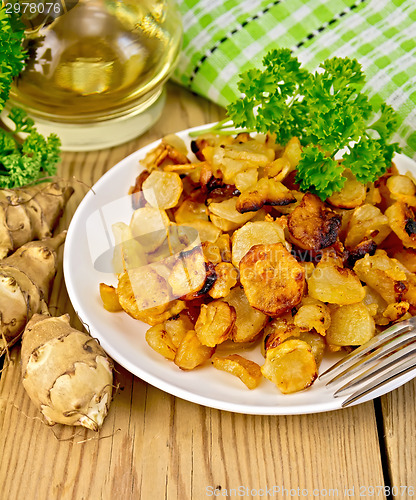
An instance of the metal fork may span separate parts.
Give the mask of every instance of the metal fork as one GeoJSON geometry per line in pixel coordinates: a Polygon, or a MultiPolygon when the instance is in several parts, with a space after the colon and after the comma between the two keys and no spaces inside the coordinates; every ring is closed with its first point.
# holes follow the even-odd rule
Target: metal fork
{"type": "Polygon", "coordinates": [[[348,406],[390,382],[416,369],[416,317],[414,317],[396,324],[375,336],[369,341],[356,349],[328,369],[319,376],[320,381],[327,381],[326,387],[333,390],[337,385],[344,384],[334,392],[335,398],[351,394],[340,406],[344,407],[348,406]]]}

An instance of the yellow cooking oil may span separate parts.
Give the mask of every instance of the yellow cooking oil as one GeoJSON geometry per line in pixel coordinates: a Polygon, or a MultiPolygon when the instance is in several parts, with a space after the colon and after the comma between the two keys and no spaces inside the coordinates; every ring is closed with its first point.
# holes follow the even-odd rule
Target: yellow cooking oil
{"type": "Polygon", "coordinates": [[[50,22],[46,18],[44,23],[27,32],[27,45],[29,60],[26,68],[14,84],[11,94],[12,101],[26,109],[34,118],[47,119],[64,123],[77,123],[108,120],[131,113],[156,92],[160,92],[160,87],[172,71],[180,50],[182,31],[180,17],[173,3],[166,0],[80,0],[74,7],[50,22]]]}

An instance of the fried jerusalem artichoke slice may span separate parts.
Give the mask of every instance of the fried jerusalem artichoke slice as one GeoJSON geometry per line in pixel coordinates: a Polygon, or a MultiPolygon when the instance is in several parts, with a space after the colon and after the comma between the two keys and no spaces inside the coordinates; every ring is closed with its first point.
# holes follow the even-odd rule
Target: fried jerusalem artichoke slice
{"type": "Polygon", "coordinates": [[[235,309],[236,315],[235,323],[232,333],[232,338],[233,342],[240,343],[251,342],[255,340],[261,332],[267,322],[268,318],[264,313],[250,306],[246,295],[243,288],[239,286],[235,286],[223,300],[235,309]]]}
{"type": "Polygon", "coordinates": [[[336,242],[341,225],[341,216],[337,214],[329,208],[315,195],[310,193],[306,193],[301,202],[288,217],[288,228],[292,242],[297,246],[303,249],[317,251],[330,246],[336,242]]]}
{"type": "Polygon", "coordinates": [[[34,240],[43,239],[51,236],[53,230],[56,226],[66,204],[73,192],[73,188],[55,183],[49,183],[27,188],[0,190],[0,260],[24,244],[34,240]]]}
{"type": "Polygon", "coordinates": [[[236,204],[237,211],[241,213],[251,212],[260,210],[264,205],[277,206],[285,206],[296,201],[295,198],[289,189],[280,182],[273,179],[265,178],[261,178],[255,185],[249,188],[240,195],[236,204]]]}
{"type": "Polygon", "coordinates": [[[147,266],[144,268],[140,268],[127,272],[122,273],[119,278],[117,289],[117,297],[120,305],[125,312],[134,318],[153,326],[163,322],[172,317],[180,313],[185,307],[185,302],[177,300],[171,300],[169,289],[165,280],[152,269],[147,266]],[[143,283],[146,283],[147,287],[143,287],[143,283]]]}
{"type": "Polygon", "coordinates": [[[254,245],[240,261],[240,280],[250,304],[254,308],[272,317],[278,316],[300,303],[303,295],[305,280],[305,270],[281,243],[276,243],[269,245],[254,245]]]}
{"type": "Polygon", "coordinates": [[[350,304],[333,308],[331,312],[331,323],[327,331],[326,339],[329,344],[337,346],[359,346],[370,340],[375,334],[375,323],[368,308],[363,302],[354,304],[350,304]]]}
{"type": "Polygon", "coordinates": [[[266,360],[264,364],[261,368],[262,374],[279,388],[282,393],[287,394],[299,391],[307,388],[313,383],[317,376],[317,367],[315,358],[310,345],[306,342],[299,339],[289,339],[275,347],[271,348],[266,351],[266,360]]]}
{"type": "Polygon", "coordinates": [[[23,335],[22,346],[22,371],[23,385],[31,400],[41,412],[49,426],[57,423],[75,426],[82,426],[96,431],[101,427],[111,402],[113,382],[112,363],[96,340],[86,333],[75,329],[70,326],[68,315],[57,317],[35,314],[27,325],[23,335]]]}
{"type": "Polygon", "coordinates": [[[262,352],[265,357],[267,350],[277,347],[286,341],[292,338],[296,338],[305,342],[310,345],[311,349],[316,361],[316,365],[319,366],[323,358],[326,345],[324,338],[312,328],[309,330],[304,330],[296,324],[295,319],[290,312],[280,317],[274,319],[265,326],[262,344],[262,352]]]}
{"type": "Polygon", "coordinates": [[[416,218],[415,209],[403,202],[399,201],[386,208],[385,214],[388,218],[389,223],[391,228],[401,240],[405,248],[416,248],[416,218]]]}
{"type": "Polygon", "coordinates": [[[186,334],[177,349],[174,362],[177,366],[183,370],[191,370],[202,364],[209,359],[210,359],[215,351],[215,347],[209,347],[202,344],[199,339],[195,331],[191,330],[186,333],[186,334]]]}
{"type": "Polygon", "coordinates": [[[26,243],[11,255],[0,262],[0,356],[9,347],[17,341],[31,317],[36,313],[47,312],[47,302],[51,285],[56,273],[57,265],[57,256],[56,251],[65,239],[66,231],[53,238],[47,238],[43,240],[26,243]]]}
{"type": "Polygon", "coordinates": [[[260,367],[258,364],[237,354],[232,354],[224,357],[215,355],[212,359],[212,363],[215,368],[229,373],[237,377],[251,390],[256,388],[260,383],[262,379],[262,375],[260,367]]]}
{"type": "Polygon", "coordinates": [[[365,296],[365,290],[355,272],[347,268],[343,268],[337,261],[327,260],[323,260],[318,263],[308,281],[308,292],[309,296],[322,302],[343,305],[356,303],[362,301],[365,296]]]}
{"type": "Polygon", "coordinates": [[[232,332],[236,318],[236,313],[234,307],[223,301],[219,300],[215,300],[207,304],[202,304],[199,316],[195,325],[195,329],[198,339],[202,344],[210,347],[214,347],[228,339],[232,332]]]}

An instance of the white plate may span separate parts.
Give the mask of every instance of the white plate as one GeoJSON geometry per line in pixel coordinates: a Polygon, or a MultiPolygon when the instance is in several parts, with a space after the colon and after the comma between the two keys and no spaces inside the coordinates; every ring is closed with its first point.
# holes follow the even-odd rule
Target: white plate
{"type": "MultiPolygon", "coordinates": [[[[271,382],[264,379],[256,390],[250,391],[236,378],[209,365],[187,372],[181,370],[151,349],[145,341],[145,332],[148,326],[130,317],[124,312],[110,313],[103,308],[99,294],[99,282],[116,285],[116,278],[112,272],[111,263],[113,241],[111,227],[113,223],[121,221],[128,223],[132,214],[131,197],[126,194],[140,171],[138,160],[157,145],[158,140],[127,157],[105,174],[81,202],[70,224],[64,250],[64,274],[68,293],[75,310],[83,322],[89,326],[92,335],[98,339],[105,350],[112,358],[132,373],[149,383],[171,394],[196,403],[211,407],[240,413],[270,415],[283,415],[313,413],[339,409],[344,398],[334,398],[318,379],[309,390],[282,396],[271,382]]],[[[416,163],[402,155],[396,155],[396,164],[403,173],[410,171],[416,175],[416,163]]],[[[384,387],[367,399],[386,393],[412,379],[414,375],[410,373],[384,387]]],[[[242,354],[255,361],[263,363],[258,344],[242,354]]],[[[338,358],[334,355],[325,358],[320,368],[321,372],[338,358]]],[[[188,145],[190,141],[188,134],[191,129],[178,133],[188,145]]]]}

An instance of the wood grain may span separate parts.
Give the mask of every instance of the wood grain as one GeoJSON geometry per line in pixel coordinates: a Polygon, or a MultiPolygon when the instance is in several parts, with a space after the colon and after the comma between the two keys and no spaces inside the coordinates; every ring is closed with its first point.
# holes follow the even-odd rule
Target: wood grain
{"type": "MultiPolygon", "coordinates": [[[[24,392],[20,378],[19,346],[12,350],[12,363],[5,369],[0,380],[0,496],[1,500],[30,499],[42,500],[119,499],[201,499],[214,496],[214,488],[220,495],[246,492],[246,498],[265,498],[268,487],[276,498],[322,498],[332,496],[344,497],[344,488],[384,484],[374,404],[368,403],[346,410],[314,415],[278,417],[240,415],[207,408],[173,397],[145,383],[118,366],[117,381],[121,384],[100,433],[61,426],[48,427],[41,422],[38,412],[24,392]],[[278,494],[272,487],[286,488],[287,493],[278,494]]],[[[66,227],[77,205],[88,190],[85,184],[90,186],[106,171],[124,157],[143,145],[165,134],[222,118],[223,110],[174,85],[169,85],[167,107],[160,122],[144,136],[119,147],[92,153],[68,153],[64,155],[60,173],[62,177],[79,179],[74,184],[76,191],[69,203],[60,227],[66,227]]],[[[401,445],[401,432],[414,430],[406,412],[414,412],[414,402],[403,406],[403,399],[414,396],[414,390],[406,386],[405,393],[397,392],[383,403],[390,415],[384,423],[396,436],[395,446],[391,440],[391,468],[398,480],[410,479],[407,468],[414,465],[414,457],[400,458],[397,451],[401,445]]],[[[67,297],[61,268],[57,276],[50,301],[51,311],[57,315],[69,311],[74,326],[81,327],[67,297]]]]}
{"type": "Polygon", "coordinates": [[[410,487],[416,490],[416,380],[414,380],[381,398],[384,430],[384,437],[391,481],[391,485],[400,491],[407,491],[400,487],[410,487]]]}

